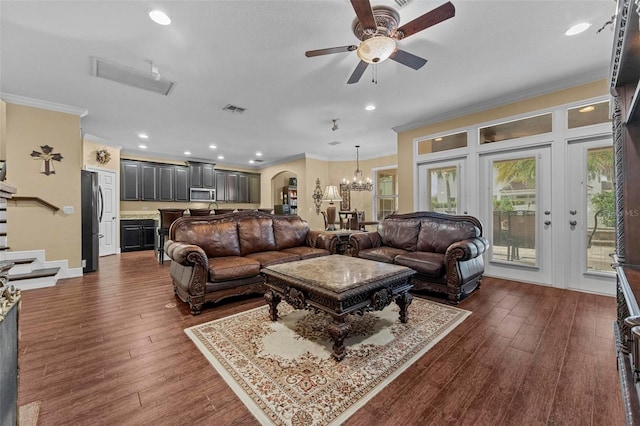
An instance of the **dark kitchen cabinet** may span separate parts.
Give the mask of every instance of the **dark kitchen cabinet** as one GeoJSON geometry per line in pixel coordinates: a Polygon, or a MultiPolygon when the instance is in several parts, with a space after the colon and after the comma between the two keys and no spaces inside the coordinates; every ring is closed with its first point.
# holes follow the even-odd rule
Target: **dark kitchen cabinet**
{"type": "Polygon", "coordinates": [[[190,201],[189,196],[189,171],[188,167],[180,166],[175,166],[175,182],[174,197],[175,201],[190,201]]]}
{"type": "Polygon", "coordinates": [[[121,199],[125,201],[136,201],[140,199],[140,162],[136,161],[124,160],[121,163],[121,199]]]}
{"type": "Polygon", "coordinates": [[[238,191],[237,202],[242,203],[249,203],[249,176],[241,172],[238,176],[238,191]]]}
{"type": "Polygon", "coordinates": [[[161,201],[175,201],[175,185],[176,171],[175,166],[171,165],[162,165],[157,167],[158,189],[157,193],[158,197],[157,199],[161,201]]]}
{"type": "Polygon", "coordinates": [[[239,173],[231,171],[226,172],[226,202],[239,202],[238,197],[238,189],[239,173]]]}
{"type": "Polygon", "coordinates": [[[216,200],[218,202],[226,202],[227,200],[226,181],[227,171],[221,170],[215,170],[215,178],[216,200]]]}
{"type": "Polygon", "coordinates": [[[156,224],[154,220],[150,219],[129,219],[120,221],[121,239],[121,252],[148,250],[153,250],[155,246],[156,224]]]}
{"type": "Polygon", "coordinates": [[[215,186],[215,175],[214,164],[204,163],[189,163],[189,167],[190,185],[191,188],[206,188],[213,189],[215,186]]]}
{"type": "Polygon", "coordinates": [[[146,201],[156,201],[159,199],[158,194],[159,185],[158,182],[158,167],[156,164],[140,162],[141,180],[141,200],[146,201]]]}

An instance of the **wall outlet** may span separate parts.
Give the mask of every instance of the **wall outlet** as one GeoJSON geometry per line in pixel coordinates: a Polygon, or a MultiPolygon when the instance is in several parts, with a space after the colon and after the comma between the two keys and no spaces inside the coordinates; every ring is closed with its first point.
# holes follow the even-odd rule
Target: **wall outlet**
{"type": "Polygon", "coordinates": [[[74,207],[72,206],[63,206],[63,213],[68,215],[70,214],[74,214],[74,207]]]}

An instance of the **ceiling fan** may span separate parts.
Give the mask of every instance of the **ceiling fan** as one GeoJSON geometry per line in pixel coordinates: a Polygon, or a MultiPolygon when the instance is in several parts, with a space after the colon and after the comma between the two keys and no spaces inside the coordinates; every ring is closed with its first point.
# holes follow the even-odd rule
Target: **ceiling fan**
{"type": "Polygon", "coordinates": [[[425,65],[427,60],[407,52],[396,47],[396,42],[450,18],[455,16],[455,9],[452,3],[448,2],[424,14],[399,28],[399,14],[395,9],[384,6],[377,6],[371,7],[369,0],[350,0],[356,14],[352,29],[355,35],[361,42],[359,46],[353,45],[306,51],[304,56],[311,57],[337,53],[356,51],[360,61],[347,83],[352,84],[358,82],[369,64],[377,64],[387,59],[391,59],[416,70],[425,65]]]}

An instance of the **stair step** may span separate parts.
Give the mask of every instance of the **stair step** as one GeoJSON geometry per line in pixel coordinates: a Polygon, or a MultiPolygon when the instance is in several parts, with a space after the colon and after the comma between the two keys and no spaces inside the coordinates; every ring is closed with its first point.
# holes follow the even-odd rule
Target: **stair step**
{"type": "Polygon", "coordinates": [[[56,275],[60,269],[59,267],[54,267],[52,268],[46,268],[34,270],[28,273],[19,274],[13,275],[9,275],[9,281],[13,281],[29,279],[47,277],[51,277],[56,275]]]}
{"type": "Polygon", "coordinates": [[[10,259],[6,259],[6,260],[11,262],[15,264],[13,265],[18,265],[27,264],[31,263],[37,260],[37,258],[32,257],[30,258],[26,258],[10,259]]]}

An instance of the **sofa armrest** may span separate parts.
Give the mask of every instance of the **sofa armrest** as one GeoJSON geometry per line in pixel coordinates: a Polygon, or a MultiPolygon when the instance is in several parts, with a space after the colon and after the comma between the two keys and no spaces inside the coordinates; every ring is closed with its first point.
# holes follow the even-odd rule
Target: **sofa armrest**
{"type": "Polygon", "coordinates": [[[331,254],[335,254],[337,247],[337,237],[335,234],[318,231],[310,230],[307,235],[306,240],[306,245],[310,247],[322,249],[327,250],[331,254]]]}
{"type": "Polygon", "coordinates": [[[367,232],[357,232],[350,235],[349,240],[351,255],[354,257],[358,257],[360,249],[361,250],[378,247],[382,246],[381,245],[381,241],[380,234],[376,231],[371,231],[367,232]]]}
{"type": "Polygon", "coordinates": [[[173,241],[174,240],[168,240],[165,244],[164,249],[173,262],[174,261],[185,266],[198,265],[208,270],[208,262],[206,254],[202,248],[196,245],[173,241]]]}
{"type": "Polygon", "coordinates": [[[489,247],[489,243],[487,239],[482,237],[473,238],[464,240],[451,244],[448,248],[445,254],[445,264],[448,264],[450,260],[465,261],[475,258],[483,254],[489,247]]]}

